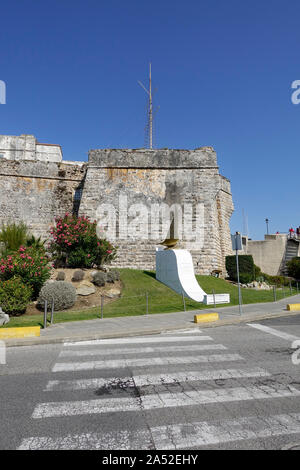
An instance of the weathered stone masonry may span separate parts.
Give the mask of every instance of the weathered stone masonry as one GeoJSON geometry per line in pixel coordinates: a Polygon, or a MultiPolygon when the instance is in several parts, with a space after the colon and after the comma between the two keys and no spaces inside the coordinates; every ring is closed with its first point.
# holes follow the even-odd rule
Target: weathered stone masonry
{"type": "MultiPolygon", "coordinates": [[[[128,206],[139,203],[146,205],[163,202],[169,204],[204,203],[204,247],[191,249],[197,273],[209,274],[215,269],[224,269],[225,256],[231,253],[229,221],[233,210],[230,182],[220,175],[214,150],[208,146],[193,151],[183,150],[93,150],[89,152],[89,162],[85,164],[80,163],[50,162],[35,160],[14,160],[0,159],[0,222],[24,220],[35,235],[47,237],[55,216],[65,213],[79,210],[79,214],[85,214],[95,219],[99,204],[112,204],[118,209],[119,196],[125,194],[128,200],[128,206]],[[80,206],[77,199],[81,195],[80,206]]],[[[115,262],[116,266],[146,269],[153,269],[155,265],[155,246],[163,240],[159,237],[152,239],[133,240],[126,238],[116,239],[116,244],[120,247],[118,258],[115,262]]],[[[183,241],[183,247],[190,248],[189,242],[183,241]]]]}
{"type": "MultiPolygon", "coordinates": [[[[204,204],[204,246],[200,248],[191,247],[190,243],[184,240],[182,246],[191,250],[197,273],[210,273],[216,269],[220,269],[224,272],[225,255],[231,254],[231,244],[229,222],[233,209],[230,182],[219,173],[215,151],[210,146],[192,151],[186,150],[93,150],[89,152],[89,160],[79,213],[94,217],[100,204],[112,204],[115,208],[119,208],[119,196],[126,194],[128,201],[128,207],[134,204],[142,204],[148,206],[157,203],[166,203],[170,206],[175,203],[182,205],[186,203],[195,204],[200,203],[204,204]]],[[[144,240],[117,239],[119,254],[116,264],[123,267],[153,269],[155,265],[155,246],[163,240],[159,237],[154,239],[149,238],[144,240]]]]}

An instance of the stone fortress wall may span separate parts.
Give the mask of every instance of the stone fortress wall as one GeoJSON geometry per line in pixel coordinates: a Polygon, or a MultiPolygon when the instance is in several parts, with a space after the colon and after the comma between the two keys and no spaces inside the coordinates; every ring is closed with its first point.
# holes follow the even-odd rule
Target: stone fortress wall
{"type": "MultiPolygon", "coordinates": [[[[230,182],[219,173],[215,151],[210,146],[194,150],[177,150],[165,149],[155,150],[139,149],[113,150],[90,150],[88,162],[63,162],[60,146],[39,144],[34,136],[0,136],[0,222],[24,220],[34,234],[46,238],[56,216],[71,212],[88,215],[93,220],[99,216],[99,208],[105,204],[115,208],[116,236],[114,243],[119,246],[118,257],[114,263],[116,266],[143,269],[155,269],[155,248],[163,240],[161,231],[151,232],[149,221],[152,209],[156,204],[202,206],[201,230],[204,236],[202,242],[193,242],[183,235],[180,246],[191,250],[197,273],[209,274],[214,270],[224,270],[225,256],[232,253],[229,222],[233,209],[230,182]],[[124,226],[121,212],[127,209],[120,206],[120,200],[125,201],[129,212],[126,224],[129,228],[134,220],[139,220],[139,227],[145,229],[140,237],[138,231],[134,236],[124,226]],[[138,213],[136,204],[149,209],[148,214],[138,213]],[[147,237],[145,231],[148,227],[147,237]]],[[[195,228],[195,211],[193,211],[193,222],[195,228]]]]}

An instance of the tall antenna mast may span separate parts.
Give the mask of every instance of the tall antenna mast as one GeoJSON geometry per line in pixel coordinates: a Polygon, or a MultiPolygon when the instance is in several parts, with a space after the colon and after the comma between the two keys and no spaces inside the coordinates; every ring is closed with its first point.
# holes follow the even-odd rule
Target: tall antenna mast
{"type": "Polygon", "coordinates": [[[148,116],[147,128],[149,128],[149,148],[152,149],[153,147],[153,114],[152,93],[152,85],[151,66],[151,62],[149,65],[149,90],[147,90],[145,86],[139,81],[138,82],[139,84],[149,96],[148,113],[147,112],[148,116]]]}

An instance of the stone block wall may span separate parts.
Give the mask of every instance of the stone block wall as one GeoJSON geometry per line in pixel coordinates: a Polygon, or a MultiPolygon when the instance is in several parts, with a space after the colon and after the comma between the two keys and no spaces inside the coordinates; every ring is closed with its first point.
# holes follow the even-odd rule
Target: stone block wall
{"type": "Polygon", "coordinates": [[[73,211],[74,200],[74,196],[76,189],[82,182],[85,172],[85,168],[81,166],[31,161],[20,161],[0,160],[0,223],[6,223],[10,221],[23,221],[27,224],[34,235],[41,236],[45,239],[49,236],[49,228],[53,223],[55,217],[64,213],[73,211]]]}
{"type": "Polygon", "coordinates": [[[231,246],[229,222],[233,209],[230,182],[219,174],[215,152],[210,146],[191,151],[185,150],[90,150],[86,178],[79,212],[100,221],[104,218],[103,206],[107,205],[108,212],[114,211],[113,217],[116,221],[116,230],[114,238],[108,233],[108,237],[119,246],[119,255],[114,264],[120,267],[129,267],[141,269],[155,269],[155,248],[164,238],[162,230],[163,216],[160,221],[159,230],[155,232],[150,230],[151,211],[155,205],[162,204],[179,204],[184,214],[186,205],[194,208],[193,220],[195,224],[195,208],[199,204],[203,210],[200,229],[203,234],[203,240],[193,241],[183,234],[180,238],[180,247],[191,250],[196,272],[206,274],[219,269],[225,271],[225,256],[231,253],[231,246]],[[125,224],[129,229],[134,221],[138,221],[140,232],[132,236],[130,230],[124,230],[125,224]],[[125,214],[129,215],[125,221],[125,214]]]}

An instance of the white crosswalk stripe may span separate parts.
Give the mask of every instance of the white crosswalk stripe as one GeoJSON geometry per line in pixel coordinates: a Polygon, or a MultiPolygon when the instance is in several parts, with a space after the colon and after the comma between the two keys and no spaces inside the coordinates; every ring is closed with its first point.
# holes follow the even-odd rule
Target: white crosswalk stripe
{"type": "Polygon", "coordinates": [[[134,375],[134,377],[128,376],[122,377],[122,379],[119,377],[84,379],[65,381],[55,380],[49,381],[45,390],[46,391],[76,390],[95,389],[105,386],[109,384],[116,385],[120,384],[120,382],[125,383],[127,387],[142,387],[152,385],[169,384],[183,382],[221,380],[241,378],[262,377],[267,377],[271,374],[260,368],[255,368],[253,369],[227,369],[215,370],[191,371],[167,374],[134,375]]]}
{"type": "Polygon", "coordinates": [[[194,390],[177,393],[168,392],[146,395],[138,397],[114,398],[106,398],[81,401],[42,403],[36,407],[32,416],[34,418],[38,418],[60,416],[67,416],[108,413],[114,412],[148,410],[162,408],[190,406],[204,404],[211,404],[247,400],[289,397],[300,397],[300,391],[293,387],[283,387],[278,391],[271,386],[261,386],[256,386],[240,387],[216,390],[194,390]]]}
{"type": "Polygon", "coordinates": [[[111,345],[115,344],[119,345],[124,344],[135,344],[158,343],[186,342],[199,341],[212,341],[213,339],[209,336],[193,336],[157,336],[141,337],[119,338],[96,340],[92,340],[77,342],[67,342],[63,345],[68,347],[73,346],[80,347],[90,345],[111,345]]]}
{"type": "Polygon", "coordinates": [[[51,397],[57,392],[61,393],[59,401],[43,401],[37,404],[31,418],[37,423],[45,419],[58,419],[85,416],[125,413],[144,414],[145,429],[116,429],[111,431],[78,433],[52,436],[34,436],[22,440],[18,449],[153,449],[182,449],[221,444],[246,439],[256,439],[300,433],[300,414],[285,414],[270,416],[249,416],[236,419],[225,419],[221,422],[194,421],[188,418],[186,422],[156,426],[150,426],[146,419],[153,410],[163,410],[172,417],[177,416],[177,411],[195,407],[217,406],[224,404],[250,402],[255,400],[288,399],[293,401],[300,398],[300,391],[296,386],[273,383],[271,373],[259,367],[241,366],[234,368],[223,364],[238,361],[244,363],[241,355],[228,352],[226,345],[214,343],[212,337],[203,335],[196,328],[174,333],[168,332],[162,335],[65,343],[58,360],[52,369],[53,373],[65,373],[62,377],[58,375],[47,383],[44,392],[48,392],[44,397],[51,397]],[[118,369],[116,375],[105,377],[106,371],[118,369]],[[71,400],[62,400],[65,394],[68,398],[68,392],[73,393],[71,400]],[[89,372],[93,371],[94,377],[80,376],[89,372]],[[85,396],[92,391],[99,396],[93,396],[85,396]],[[73,373],[70,378],[64,376],[69,373],[73,373]],[[215,383],[221,379],[222,384],[215,383]]]}
{"type": "Polygon", "coordinates": [[[94,349],[88,350],[81,350],[77,351],[67,350],[62,350],[58,357],[72,357],[95,356],[109,356],[113,355],[136,354],[142,354],[162,352],[190,352],[216,350],[226,350],[227,348],[220,344],[201,344],[199,345],[170,346],[160,347],[151,347],[129,348],[121,348],[105,350],[94,349]]]}
{"type": "Polygon", "coordinates": [[[293,413],[262,417],[251,416],[232,420],[225,420],[221,423],[215,424],[206,422],[183,423],[174,425],[153,427],[148,430],[140,429],[136,431],[122,430],[106,433],[91,433],[68,435],[61,437],[34,437],[23,439],[18,450],[37,450],[41,449],[52,450],[59,449],[63,450],[88,449],[125,450],[147,450],[151,448],[151,441],[155,443],[155,448],[161,450],[170,450],[196,448],[203,446],[221,444],[248,439],[260,439],[270,437],[300,434],[300,414],[293,413]]]}
{"type": "Polygon", "coordinates": [[[99,361],[56,363],[52,370],[54,372],[87,370],[106,369],[133,367],[158,366],[161,365],[206,363],[239,361],[243,359],[239,354],[212,354],[210,355],[188,356],[180,356],[141,358],[99,361]]]}

